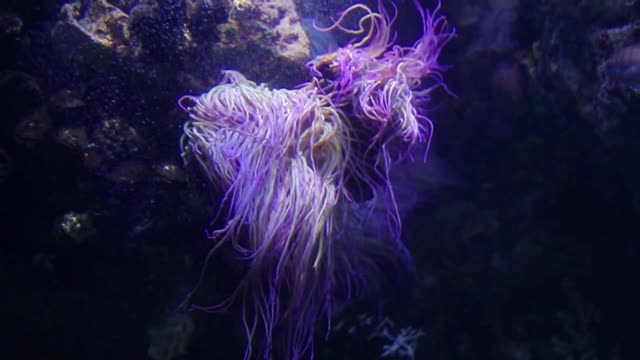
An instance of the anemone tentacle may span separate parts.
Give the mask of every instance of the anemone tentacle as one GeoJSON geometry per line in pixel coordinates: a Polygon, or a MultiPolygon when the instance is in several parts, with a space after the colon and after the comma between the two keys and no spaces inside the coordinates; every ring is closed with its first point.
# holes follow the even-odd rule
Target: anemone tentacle
{"type": "Polygon", "coordinates": [[[397,7],[391,16],[379,0],[377,13],[361,3],[348,7],[333,24],[320,31],[340,31],[357,37],[351,43],[331,53],[317,57],[307,64],[314,78],[294,90],[274,89],[252,82],[236,71],[224,71],[220,84],[200,96],[185,95],[177,102],[191,117],[183,126],[182,148],[184,158],[194,157],[209,179],[226,192],[223,200],[229,210],[225,225],[208,234],[216,242],[206,261],[224,244],[230,243],[247,265],[246,273],[234,292],[222,302],[209,306],[191,304],[191,308],[211,312],[225,311],[237,297],[242,300],[243,323],[248,342],[244,359],[252,358],[254,336],[261,330],[265,358],[284,358],[294,360],[313,355],[313,338],[317,321],[324,316],[330,317],[336,303],[349,300],[355,293],[377,281],[387,269],[379,265],[378,260],[384,258],[409,262],[408,251],[401,241],[401,219],[391,181],[393,162],[408,155],[415,144],[426,143],[427,153],[434,127],[423,108],[435,88],[443,86],[442,71],[446,68],[437,61],[443,46],[454,35],[443,16],[438,15],[440,5],[431,13],[414,0],[423,21],[423,35],[412,47],[394,46],[396,35],[391,30],[397,16],[397,7]],[[347,28],[345,19],[361,11],[357,29],[347,28]],[[275,345],[276,331],[281,340],[275,345]],[[424,87],[424,79],[433,81],[424,87]]]}

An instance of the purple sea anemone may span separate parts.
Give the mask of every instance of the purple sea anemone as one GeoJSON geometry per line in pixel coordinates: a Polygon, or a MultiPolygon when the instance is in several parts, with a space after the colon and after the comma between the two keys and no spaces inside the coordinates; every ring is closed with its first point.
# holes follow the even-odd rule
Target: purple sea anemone
{"type": "MultiPolygon", "coordinates": [[[[336,208],[345,191],[343,180],[348,162],[350,141],[343,113],[331,106],[327,97],[312,87],[295,90],[274,90],[251,82],[235,71],[227,71],[221,84],[199,97],[184,96],[179,102],[192,117],[184,126],[184,147],[192,152],[212,181],[225,189],[230,211],[226,226],[210,235],[221,245],[229,241],[249,264],[247,274],[234,295],[254,300],[244,303],[244,324],[250,341],[258,325],[262,323],[267,353],[271,351],[272,330],[285,322],[288,357],[295,359],[310,351],[313,327],[318,317],[329,305],[327,299],[335,282],[332,250],[336,225],[336,208]],[[239,231],[244,228],[248,230],[248,236],[242,238],[239,231]]],[[[230,300],[219,305],[195,308],[211,311],[224,310],[230,300]]],[[[249,340],[246,358],[251,356],[251,344],[249,340]]]]}
{"type": "Polygon", "coordinates": [[[326,32],[335,29],[363,37],[359,40],[335,52],[315,59],[309,63],[314,79],[295,90],[271,89],[248,80],[238,72],[226,71],[221,83],[201,96],[183,96],[178,103],[191,116],[184,126],[182,143],[185,154],[192,154],[213,183],[224,189],[229,212],[225,226],[209,234],[216,242],[209,257],[222,245],[231,244],[247,265],[247,271],[236,290],[227,300],[212,306],[190,305],[194,309],[216,312],[225,310],[238,297],[242,299],[243,322],[248,339],[245,360],[252,356],[254,335],[259,333],[264,342],[264,358],[298,359],[313,355],[313,339],[317,321],[324,316],[329,318],[336,304],[349,299],[357,290],[375,286],[378,276],[390,269],[380,267],[378,260],[385,257],[393,265],[410,258],[400,240],[400,218],[389,175],[395,158],[391,142],[403,144],[406,149],[419,142],[429,143],[433,127],[421,108],[434,86],[443,85],[437,58],[442,47],[451,36],[444,18],[423,10],[416,2],[424,23],[424,35],[410,48],[394,46],[391,31],[393,21],[380,2],[377,14],[361,4],[348,8],[326,32]],[[344,17],[356,11],[364,11],[357,30],[346,29],[342,24],[344,17]],[[435,78],[435,85],[420,87],[424,78],[435,78]],[[388,222],[380,221],[380,213],[387,214],[388,222]]]}
{"type": "Polygon", "coordinates": [[[379,0],[379,12],[374,12],[366,6],[361,4],[354,5],[345,10],[334,24],[322,31],[340,30],[352,35],[364,35],[362,39],[339,49],[332,53],[320,56],[309,62],[308,66],[318,79],[329,79],[326,91],[332,94],[334,102],[341,107],[348,105],[353,108],[353,115],[378,130],[374,143],[380,140],[389,140],[387,129],[391,128],[394,135],[401,137],[403,141],[409,144],[430,139],[433,129],[430,119],[415,110],[428,102],[431,91],[440,86],[445,86],[442,77],[442,71],[446,68],[437,62],[442,48],[454,35],[454,30],[449,30],[446,18],[438,15],[440,2],[433,12],[423,9],[417,0],[413,0],[423,21],[423,35],[411,47],[404,47],[394,44],[396,36],[392,32],[392,27],[397,15],[390,16],[379,0]],[[343,27],[342,22],[347,16],[356,11],[364,11],[365,15],[359,20],[359,28],[355,30],[343,27]],[[425,78],[433,80],[429,86],[423,86],[425,78]]]}

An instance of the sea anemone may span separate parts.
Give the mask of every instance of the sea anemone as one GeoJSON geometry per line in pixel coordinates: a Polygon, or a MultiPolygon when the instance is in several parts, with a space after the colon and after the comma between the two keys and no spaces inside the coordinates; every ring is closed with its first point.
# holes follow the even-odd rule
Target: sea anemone
{"type": "Polygon", "coordinates": [[[210,180],[226,192],[223,201],[228,213],[225,225],[209,234],[216,242],[207,259],[222,245],[230,243],[247,265],[246,273],[229,299],[212,306],[195,305],[187,298],[190,308],[214,312],[226,310],[236,298],[242,298],[243,322],[248,339],[245,360],[252,356],[254,336],[258,330],[264,340],[264,358],[298,359],[313,354],[314,331],[319,318],[330,317],[336,304],[347,301],[362,289],[374,287],[381,275],[390,269],[381,267],[379,260],[384,259],[395,265],[410,258],[400,239],[401,221],[389,174],[396,159],[395,146],[399,142],[407,150],[416,142],[430,142],[433,126],[420,107],[434,87],[443,85],[437,58],[444,43],[452,36],[443,17],[424,11],[416,1],[424,24],[424,36],[409,48],[394,46],[390,30],[396,15],[390,17],[380,2],[377,13],[360,4],[347,8],[335,23],[323,31],[339,30],[363,37],[347,46],[309,62],[314,79],[294,90],[274,89],[250,81],[237,71],[225,71],[221,82],[203,95],[182,97],[178,103],[190,116],[183,129],[182,147],[186,158],[190,155],[198,161],[210,180]],[[344,17],[359,10],[364,11],[356,31],[343,26],[344,17]],[[436,83],[423,88],[423,78],[434,78],[436,83]]]}

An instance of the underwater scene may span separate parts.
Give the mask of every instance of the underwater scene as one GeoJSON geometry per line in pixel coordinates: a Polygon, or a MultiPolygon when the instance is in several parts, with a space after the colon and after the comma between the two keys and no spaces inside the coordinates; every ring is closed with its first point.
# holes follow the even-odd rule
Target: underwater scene
{"type": "Polygon", "coordinates": [[[298,360],[640,360],[638,340],[640,317],[640,12],[639,0],[7,0],[0,3],[0,99],[3,109],[0,136],[0,277],[1,359],[298,360]]]}

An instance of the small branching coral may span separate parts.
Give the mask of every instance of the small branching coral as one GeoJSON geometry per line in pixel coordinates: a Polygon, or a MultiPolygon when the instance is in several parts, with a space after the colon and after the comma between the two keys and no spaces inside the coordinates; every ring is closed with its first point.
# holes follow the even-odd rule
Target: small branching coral
{"type": "Polygon", "coordinates": [[[222,245],[230,243],[247,263],[247,271],[234,293],[226,300],[211,307],[191,304],[191,308],[214,312],[223,311],[238,297],[242,298],[244,327],[249,340],[244,359],[252,357],[254,336],[259,332],[264,340],[261,350],[266,358],[299,359],[312,356],[315,325],[322,317],[330,315],[337,304],[348,300],[358,291],[373,286],[388,269],[379,265],[382,258],[396,265],[410,258],[400,239],[401,222],[389,177],[394,161],[417,143],[429,143],[434,128],[423,109],[433,88],[443,85],[438,57],[443,46],[453,35],[444,17],[426,11],[415,1],[423,20],[423,36],[411,47],[396,46],[390,30],[396,16],[390,17],[380,1],[378,13],[361,4],[347,8],[333,25],[322,31],[338,30],[360,37],[349,45],[315,59],[308,64],[313,76],[311,81],[294,90],[274,89],[250,81],[236,71],[226,71],[220,84],[201,96],[183,96],[178,103],[191,117],[184,125],[183,150],[197,159],[211,181],[223,189],[229,214],[225,226],[209,234],[217,242],[208,258],[222,245]],[[378,213],[380,207],[387,216],[385,230],[373,236],[362,229],[382,222],[378,213]],[[364,12],[355,31],[342,25],[344,18],[358,11],[364,12]],[[436,79],[434,85],[422,87],[424,78],[436,79]],[[405,150],[395,153],[395,144],[401,144],[405,150]]]}

